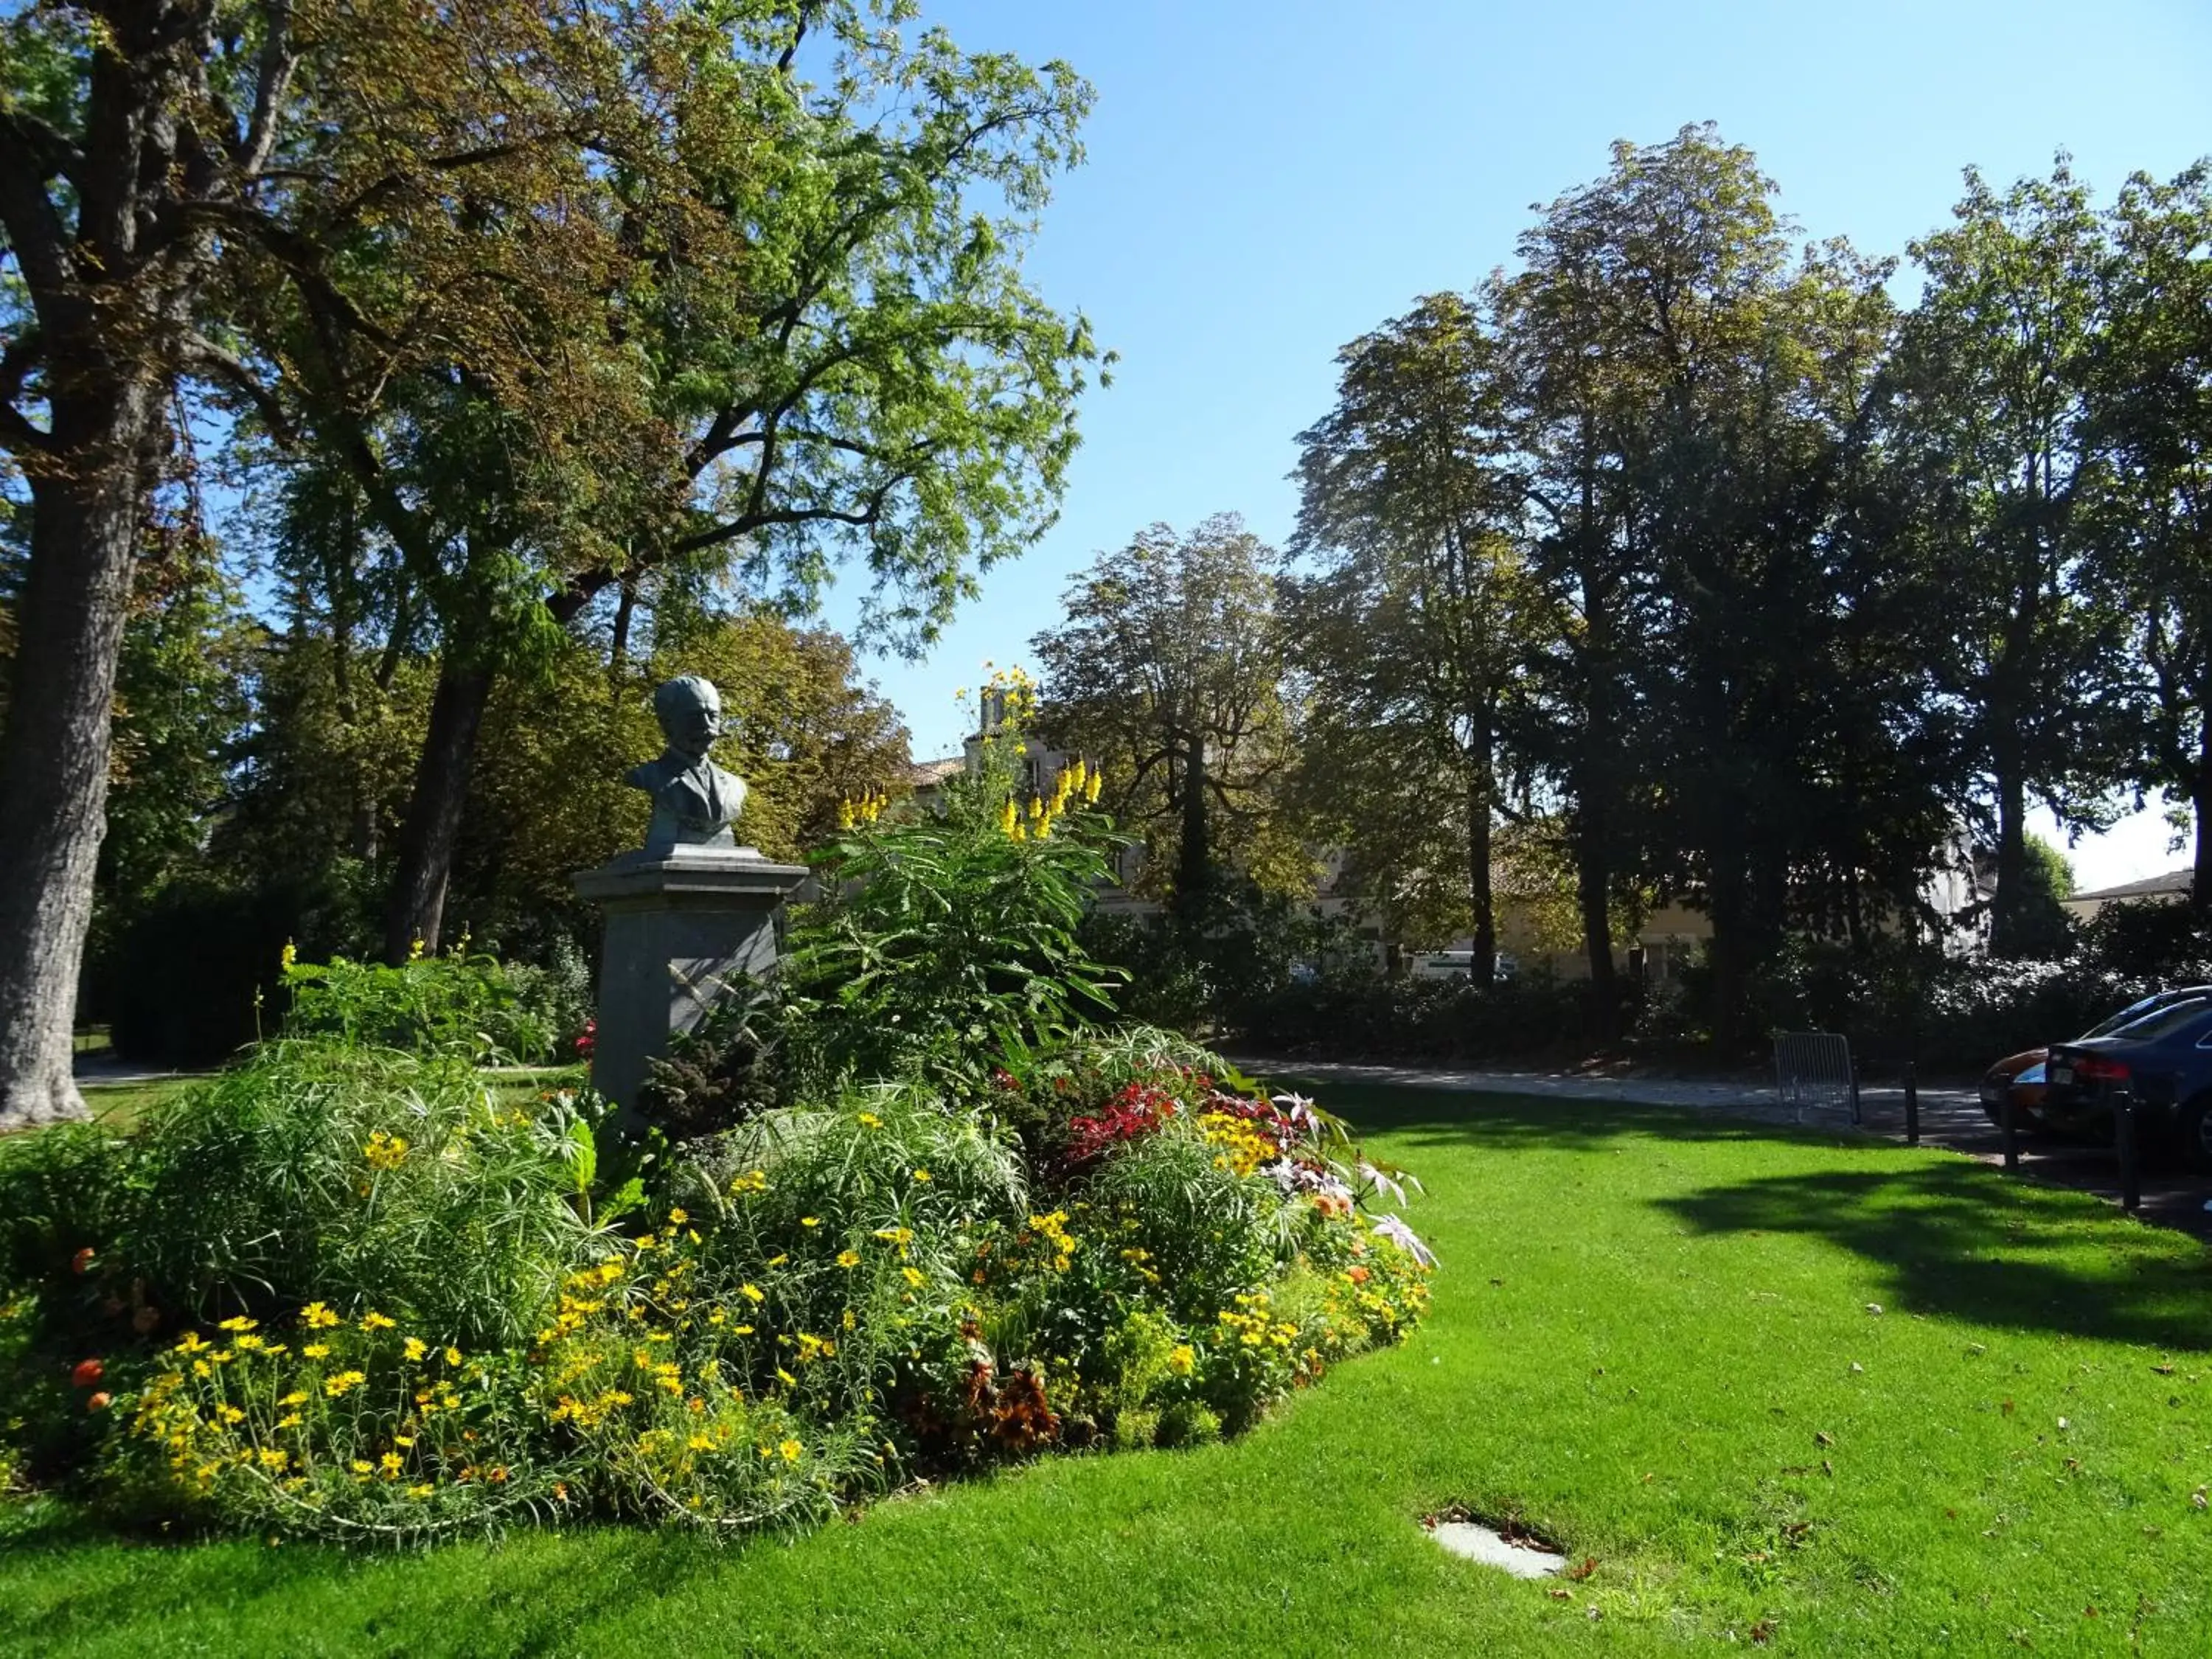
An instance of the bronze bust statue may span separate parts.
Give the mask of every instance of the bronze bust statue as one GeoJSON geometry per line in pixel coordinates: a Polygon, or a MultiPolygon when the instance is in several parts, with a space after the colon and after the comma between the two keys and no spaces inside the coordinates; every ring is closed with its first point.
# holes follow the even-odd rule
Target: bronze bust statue
{"type": "Polygon", "coordinates": [[[700,677],[687,675],[665,682],[655,690],[653,707],[668,746],[659,757],[630,769],[624,781],[649,793],[654,805],[644,846],[648,853],[665,852],[679,844],[733,848],[730,826],[741,814],[747,793],[744,781],[714,763],[709,750],[722,732],[720,700],[714,685],[700,677]]]}

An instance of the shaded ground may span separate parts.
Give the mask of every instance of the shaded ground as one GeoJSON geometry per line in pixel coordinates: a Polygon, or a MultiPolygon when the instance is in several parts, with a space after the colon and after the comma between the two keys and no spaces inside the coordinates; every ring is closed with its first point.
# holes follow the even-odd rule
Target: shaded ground
{"type": "MultiPolygon", "coordinates": [[[[1832,1109],[1800,1109],[1778,1103],[1770,1077],[1717,1079],[1595,1077],[1583,1073],[1500,1068],[1461,1069],[1280,1060],[1246,1055],[1232,1057],[1247,1071],[1260,1074],[1307,1077],[1328,1084],[1378,1084],[1475,1095],[1503,1095],[1627,1106],[1664,1106],[1776,1124],[1852,1132],[1848,1112],[1832,1109]]],[[[1917,1090],[1923,1145],[1956,1151],[1986,1164],[2002,1164],[2002,1133],[1985,1117],[1974,1087],[1954,1081],[1925,1085],[1917,1090]]],[[[2093,1194],[2118,1206],[2121,1196],[2118,1159],[2112,1146],[2022,1135],[2018,1139],[2022,1176],[2093,1194]]],[[[2142,1218],[2212,1242],[2212,1178],[2191,1175],[2170,1158],[2147,1157],[2142,1177],[2142,1218]]],[[[1906,1133],[1905,1093],[1900,1085],[1863,1087],[1859,1132],[1902,1141],[1906,1133]]]]}

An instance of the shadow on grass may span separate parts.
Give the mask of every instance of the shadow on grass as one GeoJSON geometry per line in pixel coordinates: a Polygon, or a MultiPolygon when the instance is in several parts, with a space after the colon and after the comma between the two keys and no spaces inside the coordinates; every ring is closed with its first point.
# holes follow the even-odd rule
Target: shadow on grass
{"type": "Polygon", "coordinates": [[[457,1540],[428,1549],[358,1549],[294,1540],[276,1547],[218,1537],[155,1540],[118,1532],[82,1510],[58,1503],[0,1530],[0,1603],[11,1651],[52,1651],[90,1637],[112,1647],[138,1629],[152,1642],[222,1607],[240,1618],[241,1641],[265,1620],[271,1632],[313,1620],[332,1651],[346,1651],[349,1632],[405,1648],[526,1652],[562,1650],[617,1600],[630,1605],[653,1601],[682,1585],[695,1571],[722,1568],[762,1539],[735,1540],[723,1547],[697,1534],[605,1526],[556,1534],[523,1529],[495,1544],[457,1540]]]}
{"type": "Polygon", "coordinates": [[[1836,1170],[1769,1176],[1711,1188],[1660,1204],[1702,1232],[1797,1232],[1827,1240],[1884,1267],[1897,1306],[1999,1328],[2044,1331],[2178,1351],[2212,1351],[2212,1259],[2193,1239],[2124,1219],[2094,1198],[2013,1181],[1972,1162],[1942,1158],[1899,1168],[1836,1170]]]}
{"type": "Polygon", "coordinates": [[[1937,1152],[1914,1153],[1887,1140],[1680,1108],[1360,1084],[1326,1084],[1322,1103],[1365,1133],[1388,1133],[1413,1149],[1448,1146],[1501,1152],[1608,1151],[1630,1139],[1714,1146],[1764,1144],[1818,1147],[1832,1168],[1751,1177],[1652,1202],[1703,1234],[1796,1233],[1821,1238],[1880,1266],[1889,1279],[1885,1298],[1902,1310],[1942,1315],[1994,1328],[2041,1331],[2181,1351],[2212,1352],[2212,1253],[2185,1235],[2138,1224],[2089,1195],[2005,1176],[1992,1168],[1937,1152]]]}

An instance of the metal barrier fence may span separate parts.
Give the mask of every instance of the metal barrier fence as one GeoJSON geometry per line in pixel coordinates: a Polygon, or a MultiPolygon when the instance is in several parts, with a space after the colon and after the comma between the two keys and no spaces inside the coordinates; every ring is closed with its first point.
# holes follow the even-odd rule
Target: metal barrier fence
{"type": "Polygon", "coordinates": [[[1774,1039],[1777,1096],[1781,1103],[1793,1109],[1801,1121],[1808,1110],[1838,1110],[1846,1112],[1853,1126],[1862,1121],[1856,1074],[1846,1037],[1839,1033],[1778,1033],[1774,1039]]]}

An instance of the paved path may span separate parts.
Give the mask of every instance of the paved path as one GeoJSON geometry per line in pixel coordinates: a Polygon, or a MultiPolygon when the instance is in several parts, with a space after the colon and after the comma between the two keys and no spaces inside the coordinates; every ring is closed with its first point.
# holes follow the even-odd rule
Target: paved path
{"type": "MultiPolygon", "coordinates": [[[[1324,1062],[1230,1055],[1241,1068],[1257,1075],[1286,1075],[1481,1093],[1503,1093],[1710,1110],[1767,1122],[1854,1132],[1846,1110],[1796,1109],[1778,1102],[1771,1081],[1748,1076],[1730,1079],[1604,1077],[1529,1069],[1491,1068],[1467,1070],[1324,1062]]],[[[1984,1113],[1973,1087],[1924,1085],[1918,1091],[1923,1145],[1943,1147],[1990,1164],[2002,1164],[2002,1135],[1984,1113]]],[[[2117,1158],[2111,1147],[2022,1136],[2020,1144],[2022,1175],[2085,1190],[2117,1205],[2120,1197],[2117,1158]]],[[[2161,1158],[2143,1170],[2141,1217],[2212,1241],[2212,1178],[2190,1175],[2161,1158]]],[[[1862,1087],[1862,1121],[1855,1131],[1902,1140],[1905,1136],[1904,1091],[1895,1085],[1862,1087]]]]}

